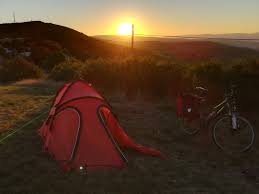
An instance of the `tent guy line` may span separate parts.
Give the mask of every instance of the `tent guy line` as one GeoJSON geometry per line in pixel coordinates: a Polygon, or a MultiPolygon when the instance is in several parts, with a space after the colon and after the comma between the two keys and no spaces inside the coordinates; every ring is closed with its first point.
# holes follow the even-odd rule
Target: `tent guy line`
{"type": "MultiPolygon", "coordinates": [[[[1,139],[0,140],[0,144],[3,144],[5,140],[9,138],[10,137],[11,137],[19,131],[33,123],[49,112],[49,106],[46,111],[42,111],[40,114],[24,124],[22,126],[8,134],[1,139]]],[[[52,95],[48,100],[52,100],[55,96],[56,95],[52,95]]]]}
{"type": "Polygon", "coordinates": [[[17,129],[13,131],[4,137],[5,138],[0,139],[0,144],[3,144],[4,141],[15,134],[19,131],[33,123],[44,115],[48,113],[50,111],[48,110],[46,111],[44,111],[40,114],[23,125],[17,129]]]}

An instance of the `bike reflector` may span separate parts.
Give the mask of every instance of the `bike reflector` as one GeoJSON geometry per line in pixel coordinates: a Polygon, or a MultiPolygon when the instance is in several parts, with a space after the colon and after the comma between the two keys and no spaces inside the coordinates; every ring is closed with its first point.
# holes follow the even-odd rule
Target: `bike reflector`
{"type": "Polygon", "coordinates": [[[179,117],[183,117],[191,120],[197,118],[199,116],[198,109],[199,103],[199,99],[193,95],[191,94],[186,94],[182,95],[178,95],[177,98],[177,116],[179,117]]]}

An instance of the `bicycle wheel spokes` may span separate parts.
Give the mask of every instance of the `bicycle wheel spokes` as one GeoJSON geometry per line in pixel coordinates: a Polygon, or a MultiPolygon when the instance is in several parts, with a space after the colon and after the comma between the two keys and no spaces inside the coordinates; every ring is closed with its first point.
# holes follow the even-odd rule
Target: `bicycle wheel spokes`
{"type": "Polygon", "coordinates": [[[217,121],[213,129],[213,139],[217,146],[223,150],[227,152],[243,152],[247,150],[252,146],[254,139],[254,132],[253,128],[249,122],[245,118],[238,116],[237,119],[237,129],[233,129],[232,124],[232,120],[230,116],[224,116],[217,121]]]}

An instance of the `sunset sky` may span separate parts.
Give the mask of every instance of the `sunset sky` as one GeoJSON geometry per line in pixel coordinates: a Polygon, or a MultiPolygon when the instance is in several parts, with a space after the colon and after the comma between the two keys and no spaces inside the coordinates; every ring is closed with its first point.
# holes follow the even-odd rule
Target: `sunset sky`
{"type": "Polygon", "coordinates": [[[177,35],[200,34],[205,34],[210,33],[214,34],[223,33],[248,33],[259,32],[259,0],[96,0],[92,1],[88,0],[0,0],[0,23],[13,22],[12,13],[15,12],[17,22],[36,20],[40,20],[70,27],[89,35],[114,34],[118,34],[119,26],[125,23],[134,23],[135,25],[137,34],[154,35],[177,35]]]}

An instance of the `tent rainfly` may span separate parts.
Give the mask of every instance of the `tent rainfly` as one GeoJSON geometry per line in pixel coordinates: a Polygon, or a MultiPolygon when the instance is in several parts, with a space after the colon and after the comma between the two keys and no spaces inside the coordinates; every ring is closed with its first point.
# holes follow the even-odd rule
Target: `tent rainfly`
{"type": "Polygon", "coordinates": [[[65,171],[69,171],[82,168],[88,170],[102,169],[121,168],[126,167],[127,163],[127,160],[124,154],[122,153],[121,148],[129,148],[145,154],[163,158],[163,154],[159,151],[151,148],[148,148],[134,142],[125,132],[118,122],[115,116],[112,112],[110,106],[104,98],[88,83],[81,81],[78,81],[66,84],[58,91],[48,117],[39,130],[39,134],[43,140],[43,150],[47,152],[55,158],[62,166],[65,171]]]}

